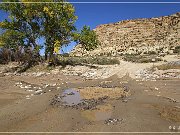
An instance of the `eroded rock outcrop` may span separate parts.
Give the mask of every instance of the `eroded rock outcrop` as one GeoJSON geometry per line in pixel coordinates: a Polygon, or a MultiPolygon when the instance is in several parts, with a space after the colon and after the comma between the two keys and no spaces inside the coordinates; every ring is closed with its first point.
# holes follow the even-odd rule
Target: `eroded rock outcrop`
{"type": "Polygon", "coordinates": [[[92,51],[86,52],[88,51],[83,51],[81,45],[77,45],[73,51],[72,51],[71,55],[79,56],[84,55],[110,55],[114,56],[124,54],[126,53],[131,54],[157,53],[173,53],[173,51],[176,46],[180,46],[180,12],[177,13],[169,16],[157,17],[159,18],[138,19],[122,21],[115,23],[100,25],[95,28],[95,30],[98,36],[99,41],[101,42],[101,46],[100,46],[96,49],[92,51]]]}

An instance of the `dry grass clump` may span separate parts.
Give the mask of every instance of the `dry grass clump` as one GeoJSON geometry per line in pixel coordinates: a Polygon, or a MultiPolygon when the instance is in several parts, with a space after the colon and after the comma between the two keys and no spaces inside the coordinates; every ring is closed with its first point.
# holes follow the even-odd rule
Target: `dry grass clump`
{"type": "Polygon", "coordinates": [[[180,61],[173,61],[169,62],[165,64],[160,65],[153,68],[158,68],[156,69],[161,70],[175,69],[180,69],[180,61]]]}
{"type": "Polygon", "coordinates": [[[59,64],[63,66],[70,65],[74,66],[77,65],[90,64],[105,65],[109,65],[120,64],[119,60],[115,58],[111,58],[99,56],[100,57],[59,57],[59,64]]]}
{"type": "Polygon", "coordinates": [[[175,69],[180,69],[180,65],[172,65],[165,64],[157,66],[158,70],[162,70],[175,69]]]}
{"type": "Polygon", "coordinates": [[[77,90],[79,91],[82,98],[85,99],[92,99],[92,98],[96,99],[107,96],[108,97],[111,99],[115,99],[121,97],[128,96],[129,94],[129,92],[125,92],[123,88],[115,87],[117,88],[109,88],[93,87],[88,87],[84,88],[81,88],[77,90]]]}
{"type": "Polygon", "coordinates": [[[155,62],[162,61],[162,59],[158,57],[156,56],[158,55],[139,55],[127,54],[123,56],[123,59],[126,61],[134,62],[139,63],[146,63],[155,62]]]}
{"type": "Polygon", "coordinates": [[[91,121],[103,120],[104,118],[109,117],[110,117],[113,109],[112,105],[108,104],[103,104],[105,105],[98,105],[95,110],[86,110],[81,112],[81,115],[91,121]]]}
{"type": "Polygon", "coordinates": [[[171,107],[165,107],[161,110],[160,111],[160,116],[166,119],[167,120],[175,121],[176,122],[180,122],[180,109],[179,108],[171,107]]]}
{"type": "Polygon", "coordinates": [[[173,49],[173,53],[175,53],[180,54],[180,46],[176,46],[174,50],[173,49]]]}

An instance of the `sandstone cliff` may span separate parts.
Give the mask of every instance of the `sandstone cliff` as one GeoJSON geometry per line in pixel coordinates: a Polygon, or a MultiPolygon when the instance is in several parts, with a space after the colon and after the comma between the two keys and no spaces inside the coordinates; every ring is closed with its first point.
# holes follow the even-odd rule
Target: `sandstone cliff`
{"type": "Polygon", "coordinates": [[[77,45],[71,53],[71,55],[77,56],[86,55],[110,55],[115,56],[128,53],[129,54],[134,54],[157,53],[172,53],[174,48],[177,46],[180,46],[180,12],[177,13],[172,15],[155,18],[142,19],[138,19],[122,21],[115,23],[101,25],[97,26],[94,30],[95,30],[98,36],[98,38],[101,43],[101,45],[96,49],[92,51],[86,52],[88,51],[83,51],[81,45],[77,45]]]}

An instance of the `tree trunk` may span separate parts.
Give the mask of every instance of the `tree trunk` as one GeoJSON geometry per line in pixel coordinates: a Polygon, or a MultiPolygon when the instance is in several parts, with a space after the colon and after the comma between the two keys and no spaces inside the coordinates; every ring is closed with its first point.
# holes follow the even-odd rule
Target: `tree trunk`
{"type": "Polygon", "coordinates": [[[48,51],[46,47],[45,49],[45,61],[49,60],[48,59],[48,51]]]}

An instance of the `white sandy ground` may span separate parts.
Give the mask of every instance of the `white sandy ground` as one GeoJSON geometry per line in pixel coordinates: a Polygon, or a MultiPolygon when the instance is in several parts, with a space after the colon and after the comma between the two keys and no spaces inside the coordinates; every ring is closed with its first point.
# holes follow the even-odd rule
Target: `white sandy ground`
{"type": "MultiPolygon", "coordinates": [[[[126,75],[128,72],[131,77],[135,77],[137,71],[153,66],[153,63],[143,64],[138,64],[122,61],[120,65],[99,66],[100,69],[91,68],[84,66],[78,66],[72,67],[68,66],[62,71],[65,73],[75,74],[79,76],[65,76],[60,73],[59,67],[57,67],[50,74],[42,71],[33,73],[34,74],[29,73],[11,76],[4,76],[0,77],[0,131],[9,132],[59,132],[103,132],[170,132],[175,130],[169,130],[175,126],[178,128],[180,124],[179,120],[179,106],[180,108],[179,97],[180,93],[179,88],[180,86],[179,79],[150,81],[135,81],[127,76],[120,78],[111,75],[116,74],[120,77],[126,75]],[[115,119],[122,119],[123,121],[119,123],[110,125],[104,124],[104,120],[100,121],[92,121],[88,119],[95,113],[89,111],[85,114],[80,110],[61,107],[57,108],[49,105],[55,95],[62,93],[65,88],[81,88],[97,86],[105,82],[111,82],[108,86],[126,86],[130,91],[131,96],[124,100],[108,100],[105,104],[109,108],[113,107],[112,113],[109,117],[115,119]],[[34,90],[37,88],[47,93],[31,96],[34,92],[29,90],[34,90]],[[89,76],[89,78],[106,78],[105,80],[85,80],[85,79],[80,76],[84,76],[89,76]],[[110,79],[108,76],[112,76],[110,79]]],[[[176,61],[176,59],[170,56],[171,61],[176,61]]],[[[156,64],[161,64],[165,62],[154,63],[156,64]]]]}
{"type": "MultiPolygon", "coordinates": [[[[36,77],[46,75],[53,74],[57,74],[62,73],[65,75],[70,75],[79,76],[83,77],[87,79],[103,79],[107,78],[116,74],[120,78],[121,78],[127,74],[129,74],[130,77],[134,79],[141,78],[146,77],[144,78],[155,77],[152,75],[145,76],[148,74],[146,69],[172,61],[178,61],[180,60],[180,56],[176,55],[168,55],[162,58],[164,60],[156,63],[134,63],[125,61],[121,59],[120,60],[120,64],[118,65],[93,65],[98,67],[96,68],[91,68],[87,66],[65,66],[67,67],[62,70],[61,67],[57,67],[49,72],[44,72],[40,70],[40,71],[32,73],[24,73],[21,75],[27,76],[31,75],[36,77]],[[165,60],[166,62],[163,61],[165,60]]],[[[4,69],[12,67],[17,65],[12,64],[11,65],[5,66],[1,66],[0,69],[0,73],[4,69]]],[[[179,72],[180,74],[180,70],[177,69],[176,73],[179,72]]],[[[163,73],[158,70],[158,73],[161,74],[163,73]]],[[[9,75],[14,73],[6,73],[9,74],[9,75]]]]}
{"type": "MultiPolygon", "coordinates": [[[[166,62],[163,61],[155,63],[134,63],[121,60],[119,65],[104,65],[98,66],[98,69],[89,68],[85,66],[74,66],[76,67],[71,66],[67,66],[62,72],[67,75],[79,75],[87,78],[94,79],[98,79],[100,78],[104,79],[109,77],[115,74],[117,74],[119,78],[121,78],[127,74],[129,74],[130,77],[134,79],[137,78],[137,74],[138,74],[145,69],[151,68],[151,67],[159,65],[166,63],[166,62]]],[[[163,58],[163,60],[166,60],[167,62],[171,61],[175,61],[179,60],[178,56],[176,55],[168,55],[163,58]]]]}

